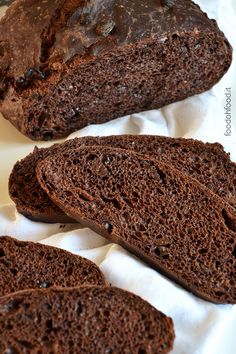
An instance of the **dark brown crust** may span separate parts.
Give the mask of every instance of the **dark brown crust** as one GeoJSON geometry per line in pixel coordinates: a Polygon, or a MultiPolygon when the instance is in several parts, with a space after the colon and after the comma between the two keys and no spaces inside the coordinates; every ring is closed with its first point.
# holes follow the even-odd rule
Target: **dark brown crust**
{"type": "Polygon", "coordinates": [[[91,146],[65,152],[66,153],[49,157],[39,164],[37,168],[37,176],[41,185],[53,201],[70,216],[112,241],[119,244],[140,257],[152,266],[204,299],[217,303],[236,303],[235,279],[236,259],[236,212],[229,204],[195,180],[168,165],[148,157],[125,150],[91,146]]]}
{"type": "Polygon", "coordinates": [[[76,2],[72,0],[59,0],[42,2],[41,0],[16,0],[0,23],[1,40],[0,45],[1,54],[0,59],[0,110],[11,123],[24,134],[35,140],[47,140],[68,135],[71,132],[93,123],[102,123],[120,116],[161,107],[168,104],[202,92],[211,88],[227,72],[232,60],[232,49],[229,43],[214,21],[209,19],[196,4],[188,0],[177,0],[170,6],[161,4],[159,0],[133,0],[101,1],[91,0],[76,2]]]}
{"type": "Polygon", "coordinates": [[[106,285],[105,279],[99,268],[92,262],[86,259],[60,249],[36,243],[19,241],[13,238],[4,236],[0,236],[0,296],[13,292],[29,288],[46,288],[54,286],[67,287],[86,285],[106,285]]]}
{"type": "Polygon", "coordinates": [[[18,211],[32,220],[47,222],[60,222],[64,223],[73,221],[59,208],[50,199],[38,183],[35,170],[38,162],[42,161],[46,157],[56,153],[63,152],[70,148],[77,148],[83,145],[87,146],[92,145],[111,146],[130,150],[156,158],[161,161],[169,163],[174,167],[187,174],[193,177],[217,194],[223,198],[234,207],[236,207],[236,164],[230,161],[230,155],[224,152],[223,147],[219,144],[205,144],[200,141],[189,139],[178,139],[165,137],[144,135],[140,136],[126,135],[119,136],[97,137],[87,137],[70,140],[62,144],[56,144],[49,148],[43,149],[36,148],[33,152],[23,159],[15,164],[9,179],[9,193],[11,198],[15,203],[18,211]]]}
{"type": "Polygon", "coordinates": [[[43,354],[54,353],[60,354],[69,353],[78,353],[85,354],[89,353],[100,354],[114,353],[119,354],[166,354],[172,349],[175,336],[172,319],[164,315],[138,296],[114,287],[98,287],[93,286],[68,289],[30,290],[16,293],[0,298],[0,330],[1,334],[0,345],[0,353],[34,353],[39,352],[43,354]]]}

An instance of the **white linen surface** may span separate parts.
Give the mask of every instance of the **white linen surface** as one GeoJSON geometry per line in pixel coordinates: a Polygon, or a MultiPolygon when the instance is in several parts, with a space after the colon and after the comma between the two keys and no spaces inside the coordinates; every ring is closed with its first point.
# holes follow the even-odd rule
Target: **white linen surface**
{"type": "MultiPolygon", "coordinates": [[[[236,320],[236,306],[226,305],[217,305],[201,300],[150,268],[145,264],[119,246],[109,243],[103,238],[88,229],[79,229],[76,224],[71,225],[49,224],[32,222],[16,212],[13,204],[0,206],[0,235],[10,235],[22,240],[31,240],[62,248],[90,259],[98,264],[111,284],[131,291],[139,295],[148,301],[154,306],[173,318],[175,324],[176,338],[173,354],[236,354],[235,332],[236,320]]],[[[178,137],[190,137],[212,142],[218,141],[223,144],[226,150],[230,152],[232,159],[236,161],[236,137],[233,127],[231,137],[225,137],[226,126],[224,111],[225,98],[224,94],[225,88],[233,86],[233,79],[236,69],[235,61],[230,70],[220,83],[208,92],[165,107],[161,109],[125,117],[100,125],[89,126],[71,135],[70,137],[90,135],[135,134],[154,134],[178,137]]],[[[198,0],[197,3],[212,17],[216,18],[219,24],[236,49],[235,23],[236,19],[234,15],[229,1],[211,0],[198,0]]]]}

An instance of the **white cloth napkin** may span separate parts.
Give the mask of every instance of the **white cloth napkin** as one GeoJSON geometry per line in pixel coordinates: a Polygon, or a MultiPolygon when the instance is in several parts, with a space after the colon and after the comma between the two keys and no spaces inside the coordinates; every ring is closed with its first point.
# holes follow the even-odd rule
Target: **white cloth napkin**
{"type": "MultiPolygon", "coordinates": [[[[175,326],[176,338],[173,354],[236,354],[235,332],[236,324],[236,306],[226,305],[215,305],[199,299],[163,276],[117,245],[110,244],[103,238],[88,229],[79,229],[77,224],[70,225],[48,224],[32,222],[16,212],[14,205],[10,204],[0,207],[0,235],[10,235],[22,240],[31,240],[62,248],[90,259],[100,266],[107,279],[111,284],[130,291],[139,295],[148,301],[154,306],[173,318],[175,326]]],[[[132,134],[153,134],[177,137],[190,137],[212,142],[218,141],[224,145],[225,149],[231,153],[231,158],[236,162],[236,137],[232,120],[231,137],[225,136],[226,128],[224,109],[226,98],[224,94],[227,87],[233,87],[236,70],[235,61],[229,72],[213,89],[201,95],[190,98],[184,101],[167,106],[161,109],[120,118],[105,124],[89,126],[71,135],[70,137],[91,135],[132,134]]],[[[236,49],[235,22],[236,18],[231,8],[229,1],[219,0],[198,0],[197,3],[212,17],[216,18],[219,24],[236,49]]]]}

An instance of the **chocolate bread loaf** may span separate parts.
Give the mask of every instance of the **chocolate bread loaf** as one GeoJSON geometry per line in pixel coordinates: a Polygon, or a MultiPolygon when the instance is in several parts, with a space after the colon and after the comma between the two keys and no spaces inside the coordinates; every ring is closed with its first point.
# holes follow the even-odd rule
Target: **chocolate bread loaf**
{"type": "Polygon", "coordinates": [[[118,136],[96,137],[88,137],[77,139],[69,140],[62,144],[56,144],[49,148],[39,149],[37,148],[25,158],[15,164],[9,179],[9,192],[10,196],[15,203],[18,211],[24,215],[36,221],[53,222],[62,222],[64,223],[73,221],[62,210],[55,205],[40,186],[37,179],[35,170],[38,163],[48,156],[61,152],[65,152],[71,148],[75,149],[81,146],[98,145],[116,147],[131,150],[154,157],[161,161],[169,163],[174,167],[187,174],[195,178],[236,208],[236,164],[230,161],[230,155],[224,152],[223,147],[219,144],[205,144],[200,141],[189,139],[177,139],[165,137],[144,135],[140,136],[126,135],[118,136]]]}
{"type": "Polygon", "coordinates": [[[236,266],[236,213],[235,209],[196,180],[186,175],[166,164],[150,158],[127,150],[104,147],[94,147],[90,146],[68,151],[47,158],[38,165],[37,170],[38,180],[51,199],[71,217],[79,221],[82,225],[87,226],[113,242],[117,243],[135,254],[155,268],[182,285],[195,294],[207,300],[217,303],[236,303],[236,290],[235,286],[236,266]]]}
{"type": "Polygon", "coordinates": [[[35,140],[46,140],[66,136],[71,132],[93,123],[102,123],[120,116],[161,107],[168,104],[202,92],[215,85],[228,69],[232,58],[232,48],[214,20],[210,20],[193,1],[185,0],[115,0],[85,0],[81,1],[65,0],[15,0],[0,23],[0,112],[22,133],[35,140]]]}
{"type": "Polygon", "coordinates": [[[53,353],[62,354],[66,353],[103,354],[111,353],[120,354],[155,354],[166,354],[173,348],[174,332],[172,319],[164,315],[138,296],[117,288],[92,286],[70,289],[62,289],[30,290],[16,293],[0,298],[0,353],[40,353],[44,354],[53,353]]]}
{"type": "Polygon", "coordinates": [[[0,296],[17,291],[30,288],[46,288],[54,286],[69,287],[84,285],[105,285],[105,279],[102,273],[94,263],[86,259],[60,249],[36,243],[19,241],[13,238],[4,236],[0,236],[0,296]]]}

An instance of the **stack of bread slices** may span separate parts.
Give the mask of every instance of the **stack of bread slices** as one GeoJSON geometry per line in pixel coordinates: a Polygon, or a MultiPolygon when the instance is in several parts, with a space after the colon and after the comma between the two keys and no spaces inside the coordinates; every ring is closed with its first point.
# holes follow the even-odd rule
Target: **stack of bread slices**
{"type": "Polygon", "coordinates": [[[62,250],[36,243],[19,241],[10,237],[0,236],[0,353],[132,353],[167,353],[172,349],[175,336],[172,319],[157,310],[139,297],[126,291],[108,285],[98,267],[90,261],[62,250]]]}
{"type": "MultiPolygon", "coordinates": [[[[19,212],[33,220],[47,222],[76,222],[95,231],[112,242],[119,244],[146,262],[152,267],[203,299],[220,304],[236,304],[235,275],[236,261],[236,166],[220,144],[211,144],[189,139],[178,139],[156,136],[140,136],[122,135],[118,136],[77,138],[46,148],[35,148],[33,152],[15,164],[9,179],[9,192],[19,212]]],[[[36,351],[46,347],[49,352],[76,352],[76,346],[82,348],[80,352],[103,353],[167,353],[172,349],[174,338],[173,321],[135,295],[108,285],[97,266],[89,261],[61,250],[37,244],[22,242],[6,237],[0,237],[0,262],[4,275],[1,280],[0,317],[0,328],[6,339],[0,346],[1,351],[13,349],[17,352],[31,350],[36,351]]]]}
{"type": "Polygon", "coordinates": [[[156,136],[138,136],[123,135],[119,136],[77,138],[45,149],[36,149],[27,157],[15,164],[9,182],[9,190],[19,212],[32,219],[48,222],[66,222],[77,221],[83,226],[88,227],[113,242],[119,244],[146,262],[154,268],[202,298],[215,303],[236,303],[236,290],[234,281],[236,273],[236,164],[231,162],[229,154],[225,153],[222,146],[189,139],[178,139],[156,136]]]}

